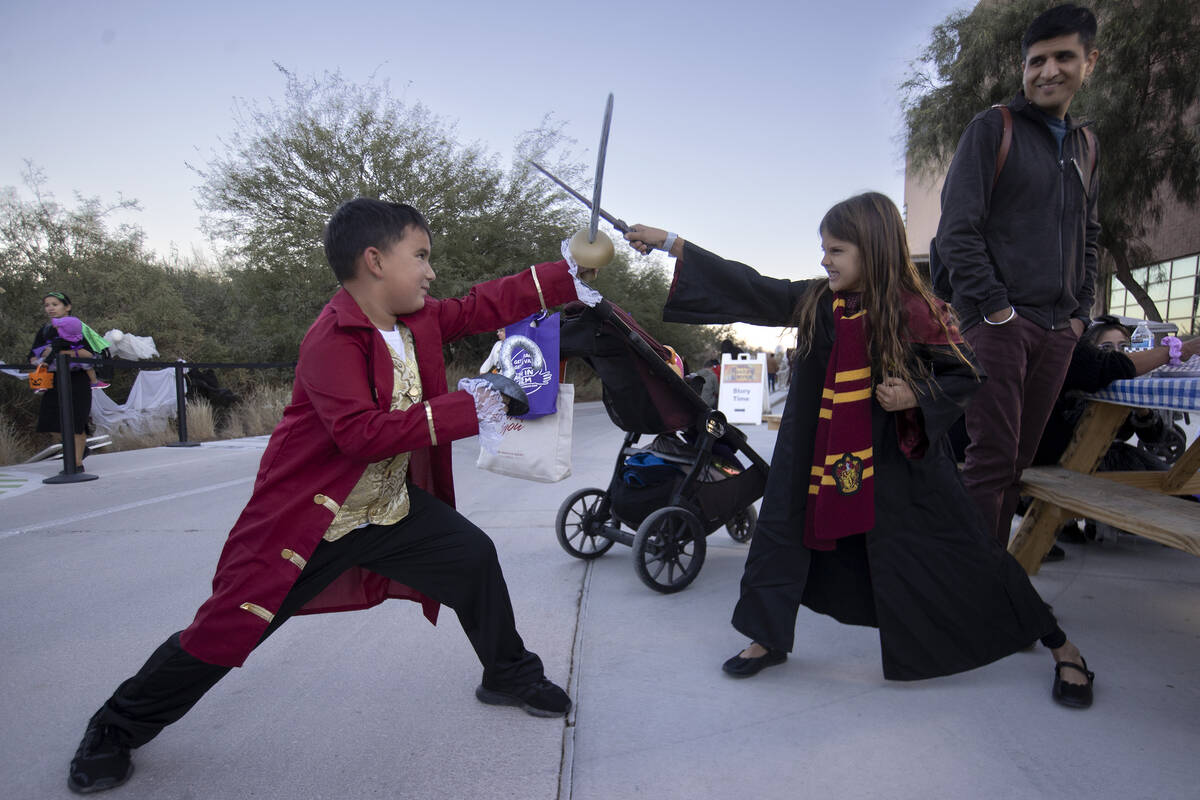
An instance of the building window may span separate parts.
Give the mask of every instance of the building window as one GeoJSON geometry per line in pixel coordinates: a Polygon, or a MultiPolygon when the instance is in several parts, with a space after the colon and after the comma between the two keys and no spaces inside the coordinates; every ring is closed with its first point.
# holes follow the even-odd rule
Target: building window
{"type": "MultiPolygon", "coordinates": [[[[1200,335],[1200,321],[1197,316],[1200,305],[1200,254],[1193,255],[1132,270],[1132,274],[1154,301],[1165,322],[1175,323],[1181,335],[1200,335]]],[[[1134,297],[1114,278],[1111,284],[1109,303],[1110,313],[1133,318],[1145,318],[1145,313],[1134,297]]]]}

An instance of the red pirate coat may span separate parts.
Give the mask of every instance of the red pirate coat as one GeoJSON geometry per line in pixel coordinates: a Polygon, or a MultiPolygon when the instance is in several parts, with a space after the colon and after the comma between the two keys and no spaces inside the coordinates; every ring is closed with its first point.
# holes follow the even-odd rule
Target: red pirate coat
{"type": "MultiPolygon", "coordinates": [[[[370,463],[410,451],[409,480],[452,506],[454,501],[450,442],[479,433],[474,402],[469,392],[447,390],[442,343],[505,326],[542,308],[539,292],[550,307],[575,299],[574,284],[564,261],[536,265],[537,288],[531,270],[478,285],[465,297],[443,300],[428,298],[420,311],[399,318],[412,332],[425,401],[403,411],[390,411],[394,370],[385,342],[348,292],[340,289],[320,313],[301,343],[292,398],[263,453],[252,496],[227,538],[213,578],[213,592],[180,638],[183,648],[202,661],[239,667],[261,638],[340,507],[370,463]]],[[[410,588],[358,567],[343,574],[298,613],[315,613],[369,608],[392,596],[421,601],[429,621],[436,622],[438,604],[410,588]]]]}

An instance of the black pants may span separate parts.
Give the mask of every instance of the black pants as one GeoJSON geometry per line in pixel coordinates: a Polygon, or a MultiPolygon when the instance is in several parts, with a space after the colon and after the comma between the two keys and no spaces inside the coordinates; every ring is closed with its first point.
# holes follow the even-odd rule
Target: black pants
{"type": "MultiPolygon", "coordinates": [[[[348,534],[335,542],[320,543],[263,635],[261,642],[348,568],[361,567],[407,585],[453,609],[484,668],[483,681],[490,688],[502,690],[538,680],[545,675],[540,657],[526,650],[516,627],[509,595],[492,541],[487,535],[451,507],[427,493],[410,485],[411,511],[403,521],[391,526],[372,525],[348,534]]],[[[97,714],[100,721],[118,728],[126,745],[136,748],[152,739],[166,726],[182,718],[231,668],[207,663],[183,650],[178,631],[157,648],[137,674],[122,683],[97,714]]]]}

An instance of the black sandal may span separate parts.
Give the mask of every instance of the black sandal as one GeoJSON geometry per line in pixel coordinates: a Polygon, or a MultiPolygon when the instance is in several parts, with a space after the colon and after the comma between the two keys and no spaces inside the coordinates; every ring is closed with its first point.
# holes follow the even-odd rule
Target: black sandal
{"type": "Polygon", "coordinates": [[[1093,701],[1093,686],[1095,674],[1087,669],[1086,660],[1081,656],[1082,665],[1067,661],[1058,661],[1055,665],[1055,677],[1052,690],[1052,696],[1057,703],[1073,708],[1087,708],[1091,706],[1093,701]],[[1073,684],[1063,681],[1061,677],[1062,668],[1069,668],[1082,673],[1087,677],[1087,684],[1073,684]]]}

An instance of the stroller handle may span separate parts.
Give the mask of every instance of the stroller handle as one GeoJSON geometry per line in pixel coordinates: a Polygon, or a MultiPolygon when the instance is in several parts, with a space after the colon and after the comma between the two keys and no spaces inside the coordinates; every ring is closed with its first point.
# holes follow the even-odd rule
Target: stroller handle
{"type": "Polygon", "coordinates": [[[708,406],[688,383],[671,368],[645,340],[639,332],[632,328],[607,300],[601,299],[593,309],[604,321],[608,321],[625,337],[654,374],[681,391],[695,412],[699,430],[715,439],[721,439],[749,457],[751,461],[764,470],[770,466],[750,448],[743,447],[747,441],[747,435],[735,426],[729,425],[723,413],[708,406]]]}

